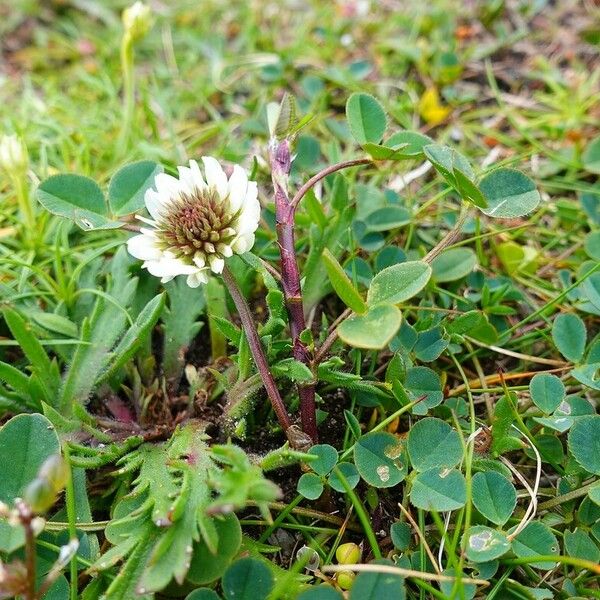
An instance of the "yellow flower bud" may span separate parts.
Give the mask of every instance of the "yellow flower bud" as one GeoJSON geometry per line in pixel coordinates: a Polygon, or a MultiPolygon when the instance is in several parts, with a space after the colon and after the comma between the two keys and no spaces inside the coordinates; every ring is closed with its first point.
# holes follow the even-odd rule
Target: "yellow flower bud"
{"type": "Polygon", "coordinates": [[[359,546],[353,543],[346,543],[339,546],[336,551],[336,557],[339,564],[357,564],[360,560],[361,556],[361,552],[359,546]]]}
{"type": "Polygon", "coordinates": [[[336,576],[336,580],[339,587],[344,590],[347,590],[351,588],[356,575],[351,571],[339,571],[336,576]]]}

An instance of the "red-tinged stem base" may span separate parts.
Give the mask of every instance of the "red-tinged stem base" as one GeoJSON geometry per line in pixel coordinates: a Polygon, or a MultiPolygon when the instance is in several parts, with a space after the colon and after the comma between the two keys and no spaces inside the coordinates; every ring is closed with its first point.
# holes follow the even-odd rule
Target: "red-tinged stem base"
{"type": "Polygon", "coordinates": [[[272,375],[257,332],[252,314],[244,297],[233,275],[227,267],[224,267],[222,277],[235,304],[252,354],[258,371],[260,375],[278,420],[285,433],[290,437],[289,430],[292,425],[284,403],[272,375]]]}

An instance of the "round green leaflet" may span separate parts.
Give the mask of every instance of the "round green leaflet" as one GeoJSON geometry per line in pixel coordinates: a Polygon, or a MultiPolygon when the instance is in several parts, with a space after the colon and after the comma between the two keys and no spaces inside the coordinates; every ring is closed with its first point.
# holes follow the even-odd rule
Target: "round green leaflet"
{"type": "MultiPolygon", "coordinates": [[[[347,462],[343,462],[337,465],[337,469],[339,469],[342,475],[346,480],[351,489],[354,489],[359,482],[360,476],[358,471],[354,464],[347,462]]],[[[346,493],[346,490],[335,470],[329,475],[328,483],[333,489],[341,493],[346,493]]]]}
{"type": "Polygon", "coordinates": [[[491,579],[495,575],[498,570],[499,566],[499,561],[494,559],[489,561],[477,563],[473,565],[473,575],[477,578],[487,580],[491,579]]]}
{"type": "Polygon", "coordinates": [[[521,172],[511,168],[499,168],[484,177],[478,186],[487,202],[488,206],[480,209],[486,215],[497,218],[515,218],[523,216],[535,210],[541,199],[540,195],[533,181],[521,172]]]}
{"type": "Polygon", "coordinates": [[[221,600],[221,598],[214,590],[206,588],[200,588],[195,590],[186,596],[185,600],[221,600]]]}
{"type": "Polygon", "coordinates": [[[361,437],[354,446],[354,462],[362,478],[369,484],[377,488],[393,487],[402,481],[408,473],[404,458],[404,448],[402,443],[392,434],[385,432],[371,432],[361,437]]]}
{"type": "Polygon", "coordinates": [[[576,396],[569,396],[563,401],[550,417],[534,417],[535,421],[541,424],[545,427],[553,429],[562,433],[568,430],[574,423],[594,414],[594,408],[587,399],[576,396]]]}
{"type": "Polygon", "coordinates": [[[227,515],[222,519],[214,519],[214,524],[218,537],[217,550],[216,554],[211,553],[203,539],[198,542],[194,543],[193,553],[189,570],[186,577],[189,581],[197,585],[202,585],[210,583],[221,577],[238,552],[242,541],[242,533],[239,521],[234,514],[227,515]]]}
{"type": "Polygon", "coordinates": [[[411,222],[411,214],[405,207],[392,205],[377,209],[367,215],[364,221],[367,227],[368,231],[388,231],[405,225],[411,222]]]}
{"type": "Polygon", "coordinates": [[[338,454],[335,448],[328,444],[320,444],[312,447],[308,452],[310,454],[317,457],[315,460],[310,461],[309,465],[312,470],[319,475],[327,475],[333,468],[337,462],[338,458],[338,454]]]}
{"type": "Polygon", "coordinates": [[[367,305],[374,306],[381,303],[396,304],[403,302],[413,297],[423,289],[431,277],[431,266],[423,261],[409,261],[387,267],[376,274],[372,281],[367,294],[367,305]]]}
{"type": "Polygon", "coordinates": [[[326,584],[322,584],[317,586],[313,586],[299,595],[297,600],[343,600],[342,595],[332,587],[326,584]]]}
{"type": "Polygon", "coordinates": [[[386,347],[398,330],[401,324],[401,312],[396,306],[389,304],[380,304],[369,309],[365,314],[353,315],[346,319],[338,326],[337,333],[341,340],[351,346],[367,349],[381,349],[386,347]]]}
{"type": "Polygon", "coordinates": [[[430,368],[423,366],[418,366],[407,369],[404,385],[410,401],[420,400],[411,411],[415,414],[425,415],[429,409],[439,405],[443,399],[443,394],[441,380],[438,374],[430,368]]]}
{"type": "Polygon", "coordinates": [[[421,420],[412,427],[409,433],[407,447],[412,466],[416,471],[424,471],[436,468],[451,468],[455,466],[461,461],[463,452],[459,435],[450,425],[438,418],[429,417],[421,420]]]}
{"type": "Polygon", "coordinates": [[[369,142],[377,144],[382,138],[387,126],[387,118],[384,110],[376,98],[369,94],[363,93],[354,93],[349,98],[346,105],[346,115],[349,126],[353,136],[360,145],[369,142]]]}
{"type": "Polygon", "coordinates": [[[486,526],[473,526],[467,530],[464,536],[463,541],[467,558],[473,562],[478,563],[485,563],[493,560],[505,554],[511,547],[510,543],[505,533],[486,526]]]}
{"type": "Polygon", "coordinates": [[[565,531],[563,535],[564,545],[566,553],[570,556],[586,560],[597,563],[600,562],[600,550],[596,544],[587,533],[579,528],[577,528],[573,531],[565,531]]]}
{"type": "Polygon", "coordinates": [[[590,233],[586,236],[584,244],[584,248],[589,257],[597,261],[600,261],[600,231],[595,231],[590,233]]]}
{"type": "Polygon", "coordinates": [[[566,359],[576,363],[582,359],[585,349],[587,334],[584,322],[576,314],[570,313],[558,315],[554,321],[552,329],[552,338],[557,348],[566,359]]]}
{"type": "MultiPolygon", "coordinates": [[[[349,600],[381,600],[387,598],[397,600],[404,600],[406,597],[404,578],[399,575],[392,573],[363,572],[359,574],[354,582],[350,592],[349,600]]],[[[393,565],[392,561],[385,559],[381,559],[370,562],[370,564],[393,565]]]]}
{"type": "Polygon", "coordinates": [[[587,497],[583,498],[577,510],[577,524],[590,527],[598,521],[600,524],[600,507],[592,498],[592,492],[594,488],[589,490],[587,497]]]}
{"type": "Polygon", "coordinates": [[[430,137],[414,131],[400,131],[390,136],[390,138],[386,140],[385,145],[391,147],[398,145],[409,144],[402,149],[402,154],[408,156],[418,156],[423,155],[423,147],[434,142],[430,137]]]}
{"type": "MultiPolygon", "coordinates": [[[[564,450],[561,440],[556,435],[550,434],[539,434],[534,437],[535,443],[543,462],[549,463],[560,464],[564,459],[564,450]]],[[[530,448],[526,448],[525,452],[531,459],[535,459],[535,452],[530,448]]]]}
{"type": "Polygon", "coordinates": [[[73,174],[58,174],[50,177],[41,183],[36,192],[37,198],[44,208],[53,214],[73,220],[83,230],[117,228],[123,225],[112,220],[107,201],[103,192],[96,182],[87,177],[73,174]]]}
{"type": "Polygon", "coordinates": [[[304,473],[299,479],[297,485],[297,492],[309,500],[315,500],[321,496],[324,486],[319,476],[313,473],[304,473]]]}
{"type": "Polygon", "coordinates": [[[591,173],[600,174],[600,136],[592,140],[587,146],[583,153],[582,158],[585,169],[591,173]]]}
{"type": "MultiPolygon", "coordinates": [[[[517,557],[526,557],[540,555],[555,555],[559,554],[559,546],[557,538],[546,525],[539,521],[532,521],[512,540],[512,550],[517,557]]],[[[534,568],[548,570],[555,567],[557,563],[540,561],[529,564],[534,568]]]]}
{"type": "Polygon", "coordinates": [[[412,483],[412,488],[410,494],[410,500],[413,505],[424,510],[443,512],[456,510],[465,505],[467,498],[465,477],[456,469],[435,468],[419,473],[412,483]]]}
{"type": "Polygon", "coordinates": [[[489,471],[485,472],[479,472],[474,475],[472,481],[472,500],[474,505],[481,514],[489,520],[498,525],[503,525],[510,517],[516,505],[517,499],[517,495],[516,490],[512,483],[502,475],[494,471],[489,471]]]}
{"type": "MultiPolygon", "coordinates": [[[[0,484],[0,500],[11,507],[16,497],[22,497],[24,491],[27,486],[37,475],[40,468],[47,458],[52,455],[60,453],[60,446],[58,437],[52,424],[46,417],[40,414],[20,414],[10,419],[0,430],[0,456],[4,457],[2,468],[2,478],[0,484]]],[[[14,528],[0,521],[0,550],[9,553],[19,548],[24,542],[23,530],[19,527],[14,528]]]]}
{"type": "Polygon", "coordinates": [[[588,495],[589,497],[595,504],[600,505],[600,482],[598,482],[598,484],[594,486],[589,490],[588,495]]]}
{"type": "Polygon", "coordinates": [[[595,415],[582,418],[575,423],[571,429],[568,436],[568,446],[571,453],[577,462],[587,471],[600,476],[600,415],[595,415]]]}
{"type": "MultiPolygon", "coordinates": [[[[472,600],[477,592],[477,585],[468,582],[468,576],[463,573],[463,584],[464,600],[472,600]]],[[[439,583],[441,591],[448,597],[456,598],[461,596],[451,596],[455,583],[454,581],[443,581],[439,583]]],[[[460,576],[460,573],[453,568],[443,570],[442,575],[449,576],[455,578],[460,576]]]]}
{"type": "Polygon", "coordinates": [[[239,559],[228,568],[222,579],[223,594],[227,600],[266,600],[272,590],[274,583],[273,575],[269,569],[263,562],[258,559],[249,557],[239,559]]]}
{"type": "Polygon", "coordinates": [[[537,407],[541,409],[544,413],[549,414],[556,410],[565,397],[565,388],[561,380],[553,374],[543,373],[538,373],[530,380],[529,388],[532,400],[537,407]]]}
{"type": "Polygon", "coordinates": [[[461,279],[471,273],[477,264],[477,257],[474,251],[469,248],[460,247],[448,250],[442,253],[433,260],[431,264],[432,270],[432,278],[436,281],[442,283],[455,281],[461,279]]]}
{"type": "Polygon", "coordinates": [[[408,549],[410,545],[412,531],[409,523],[405,522],[394,522],[390,528],[390,535],[395,548],[399,550],[404,551],[408,549]]]}
{"type": "Polygon", "coordinates": [[[111,179],[108,190],[108,201],[112,213],[117,216],[126,216],[145,208],[144,197],[145,193],[154,183],[155,176],[163,171],[162,167],[153,161],[143,160],[126,165],[116,172],[111,179]]]}

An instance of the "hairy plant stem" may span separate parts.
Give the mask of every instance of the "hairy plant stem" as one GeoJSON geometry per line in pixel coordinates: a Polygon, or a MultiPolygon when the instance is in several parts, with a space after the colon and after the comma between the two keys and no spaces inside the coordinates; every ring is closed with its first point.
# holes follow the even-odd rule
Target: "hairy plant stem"
{"type": "MultiPolygon", "coordinates": [[[[300,338],[300,334],[306,329],[299,270],[295,252],[294,221],[295,209],[287,193],[287,184],[291,167],[291,158],[289,144],[286,139],[279,143],[274,143],[271,149],[271,167],[275,198],[276,226],[281,262],[281,281],[290,321],[290,331],[292,339],[292,353],[295,359],[312,368],[312,357],[310,351],[300,338]]],[[[316,419],[315,384],[311,383],[298,383],[302,429],[315,444],[318,440],[318,436],[316,419]]]]}
{"type": "Polygon", "coordinates": [[[36,590],[35,586],[36,578],[36,546],[35,533],[33,529],[32,522],[34,515],[28,505],[20,499],[15,501],[15,506],[18,512],[21,525],[25,533],[25,563],[27,576],[26,589],[24,595],[25,600],[36,600],[36,590]]]}
{"type": "MultiPolygon", "coordinates": [[[[292,338],[292,351],[295,359],[305,364],[314,372],[317,362],[313,358],[309,350],[299,337],[306,327],[299,271],[295,251],[294,224],[295,212],[300,202],[309,190],[328,175],[343,169],[373,163],[371,158],[363,158],[346,161],[326,167],[307,181],[290,200],[288,193],[288,182],[291,165],[289,141],[286,139],[280,142],[272,142],[270,156],[272,176],[275,198],[276,226],[281,259],[281,280],[290,322],[290,330],[292,338]]],[[[315,443],[319,441],[316,420],[315,383],[298,383],[302,429],[315,443]]]]}
{"type": "Polygon", "coordinates": [[[430,263],[444,250],[455,242],[460,236],[462,232],[462,228],[466,221],[469,215],[469,211],[463,210],[462,214],[458,218],[454,227],[440,241],[423,259],[425,262],[430,263]]]}
{"type": "Polygon", "coordinates": [[[222,276],[224,281],[235,304],[252,354],[258,371],[260,375],[278,420],[293,447],[295,441],[290,430],[292,425],[284,403],[272,375],[257,332],[252,314],[244,297],[231,271],[225,266],[222,276]]]}
{"type": "Polygon", "coordinates": [[[299,203],[308,191],[317,183],[329,175],[340,170],[356,166],[369,164],[373,163],[373,159],[369,158],[362,158],[345,161],[335,164],[325,168],[308,180],[297,192],[290,203],[291,209],[295,211],[299,203]]]}

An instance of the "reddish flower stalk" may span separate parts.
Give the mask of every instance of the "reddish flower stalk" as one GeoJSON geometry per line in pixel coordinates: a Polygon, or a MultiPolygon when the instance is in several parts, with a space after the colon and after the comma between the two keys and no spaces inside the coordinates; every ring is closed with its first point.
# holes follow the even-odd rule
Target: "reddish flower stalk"
{"type": "MultiPolygon", "coordinates": [[[[272,178],[275,194],[276,226],[281,259],[281,281],[290,321],[290,330],[292,338],[292,353],[295,359],[311,368],[312,358],[310,351],[300,338],[300,334],[306,327],[298,266],[295,253],[294,224],[295,207],[291,202],[287,192],[287,185],[291,164],[290,148],[287,139],[272,146],[271,159],[272,178]]],[[[314,383],[298,383],[302,429],[316,444],[318,440],[316,417],[315,390],[314,383]]]]}
{"type": "MultiPolygon", "coordinates": [[[[314,372],[315,365],[312,355],[299,336],[306,327],[299,273],[295,250],[294,227],[295,212],[304,195],[320,181],[330,174],[346,168],[373,163],[372,158],[363,158],[346,161],[327,167],[312,177],[300,188],[291,200],[288,195],[288,182],[291,165],[290,149],[288,139],[278,142],[273,142],[271,149],[271,169],[275,196],[276,226],[281,259],[281,280],[290,321],[290,330],[292,337],[292,351],[295,359],[305,364],[314,372]]],[[[314,383],[298,383],[302,429],[314,442],[318,442],[316,419],[315,388],[314,383]]]]}
{"type": "Polygon", "coordinates": [[[281,426],[294,446],[295,442],[292,437],[291,422],[284,403],[272,375],[257,332],[253,317],[244,297],[239,288],[233,275],[226,266],[223,271],[222,276],[236,307],[251,351],[258,371],[261,377],[271,403],[281,426]]]}

